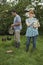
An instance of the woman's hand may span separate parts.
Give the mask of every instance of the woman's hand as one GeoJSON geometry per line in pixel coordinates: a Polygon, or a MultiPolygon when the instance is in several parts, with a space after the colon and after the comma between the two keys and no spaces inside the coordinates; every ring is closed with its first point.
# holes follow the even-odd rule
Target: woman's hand
{"type": "Polygon", "coordinates": [[[26,25],[29,26],[32,24],[28,22],[27,23],[26,21],[26,25]]]}

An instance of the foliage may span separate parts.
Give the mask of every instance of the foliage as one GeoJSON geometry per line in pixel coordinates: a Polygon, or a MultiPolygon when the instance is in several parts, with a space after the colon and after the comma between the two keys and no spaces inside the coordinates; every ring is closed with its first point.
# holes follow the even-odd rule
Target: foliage
{"type": "Polygon", "coordinates": [[[9,5],[5,4],[4,5],[0,5],[0,33],[4,34],[8,32],[8,30],[11,23],[13,23],[13,18],[12,15],[10,14],[10,10],[15,9],[22,18],[22,23],[23,23],[23,31],[22,32],[24,32],[24,33],[21,34],[24,34],[25,33],[25,30],[26,28],[25,28],[25,17],[23,16],[24,15],[24,10],[29,3],[29,1],[28,0],[25,0],[25,1],[22,0],[15,7],[10,7],[9,5]],[[5,11],[8,10],[8,11],[5,11]],[[26,4],[24,5],[24,4],[26,4]],[[3,31],[1,32],[1,31],[3,31]],[[25,29],[24,28],[25,28],[25,29]]]}
{"type": "Polygon", "coordinates": [[[35,11],[36,15],[36,16],[39,20],[41,26],[39,30],[41,35],[42,33],[43,35],[43,6],[39,6],[37,5],[35,9],[36,9],[36,13],[35,11]]]}
{"type": "MultiPolygon", "coordinates": [[[[20,15],[22,20],[22,24],[23,28],[22,29],[21,34],[25,34],[26,30],[26,26],[25,21],[26,17],[24,16],[25,12],[26,11],[24,11],[27,6],[31,4],[31,1],[30,3],[31,0],[27,0],[23,1],[25,0],[20,0],[17,5],[16,5],[12,7],[10,5],[6,4],[0,5],[0,34],[8,34],[8,29],[9,31],[10,26],[13,22],[13,17],[10,12],[12,9],[15,9],[19,15],[20,15]]],[[[36,17],[39,19],[41,26],[39,30],[42,34],[43,30],[43,7],[41,10],[40,7],[42,6],[36,6],[35,10],[36,9],[35,11],[36,15],[36,17]]]]}
{"type": "Polygon", "coordinates": [[[26,17],[24,16],[25,12],[25,8],[30,4],[30,1],[29,0],[25,0],[24,2],[24,0],[20,0],[19,2],[15,7],[15,9],[20,16],[21,16],[22,20],[22,24],[23,28],[22,29],[21,34],[25,34],[26,30],[26,26],[25,21],[26,17]]]}
{"type": "Polygon", "coordinates": [[[10,25],[11,25],[12,21],[12,16],[9,11],[12,9],[10,6],[5,4],[6,5],[0,5],[0,34],[4,34],[7,33],[8,30],[10,25]]]}

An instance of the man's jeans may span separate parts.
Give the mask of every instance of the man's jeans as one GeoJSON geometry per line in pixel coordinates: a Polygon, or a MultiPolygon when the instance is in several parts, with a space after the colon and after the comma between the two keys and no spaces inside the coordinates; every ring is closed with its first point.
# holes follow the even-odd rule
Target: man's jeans
{"type": "Polygon", "coordinates": [[[30,43],[31,38],[32,38],[33,48],[36,48],[36,44],[37,36],[33,36],[35,37],[27,37],[27,41],[26,46],[27,50],[28,50],[30,43]]]}
{"type": "Polygon", "coordinates": [[[15,32],[14,39],[16,42],[20,42],[20,30],[16,30],[15,32]]]}
{"type": "Polygon", "coordinates": [[[20,45],[20,30],[16,30],[15,32],[14,39],[16,48],[17,47],[21,46],[20,45]]]}

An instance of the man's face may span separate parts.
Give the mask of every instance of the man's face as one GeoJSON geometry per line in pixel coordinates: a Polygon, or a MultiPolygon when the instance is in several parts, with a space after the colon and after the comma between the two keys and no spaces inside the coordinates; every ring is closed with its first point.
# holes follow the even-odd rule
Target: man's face
{"type": "Polygon", "coordinates": [[[16,12],[12,12],[12,15],[15,16],[16,16],[16,12]]]}

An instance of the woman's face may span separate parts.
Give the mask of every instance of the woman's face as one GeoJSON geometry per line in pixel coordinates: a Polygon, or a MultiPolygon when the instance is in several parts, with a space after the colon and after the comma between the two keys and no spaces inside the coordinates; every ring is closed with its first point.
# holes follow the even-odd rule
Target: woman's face
{"type": "Polygon", "coordinates": [[[34,17],[35,14],[31,11],[29,11],[29,17],[34,17]]]}

